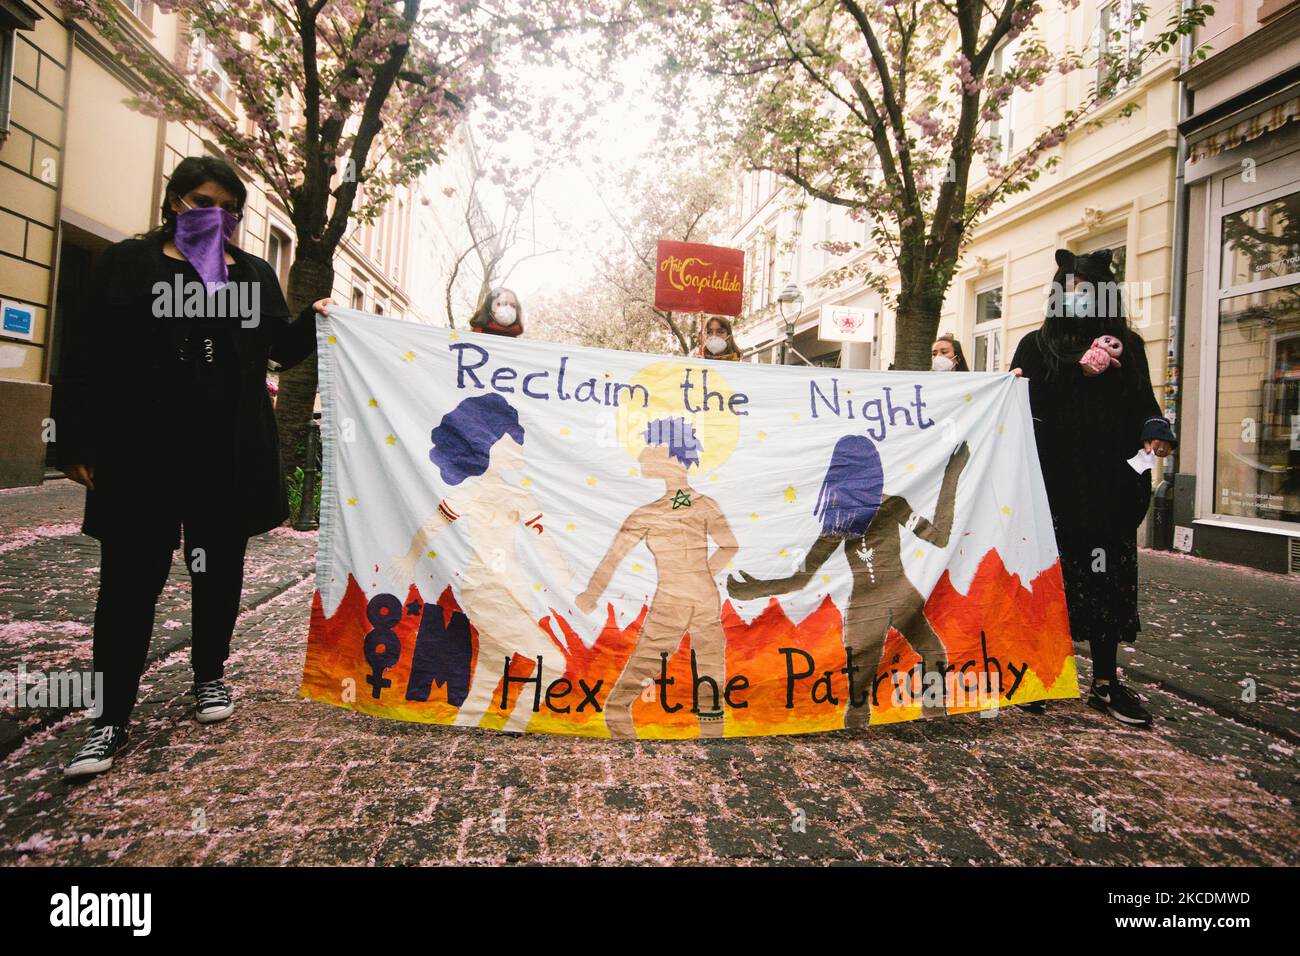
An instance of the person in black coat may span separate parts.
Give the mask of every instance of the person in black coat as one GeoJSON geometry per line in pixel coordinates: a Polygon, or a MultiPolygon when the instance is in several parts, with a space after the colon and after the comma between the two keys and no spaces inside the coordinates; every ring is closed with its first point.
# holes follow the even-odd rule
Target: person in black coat
{"type": "Polygon", "coordinates": [[[1089,643],[1095,672],[1088,703],[1127,724],[1146,726],[1152,722],[1139,697],[1119,682],[1116,653],[1121,642],[1133,642],[1140,627],[1137,604],[1138,573],[1136,533],[1151,499],[1151,470],[1137,471],[1129,462],[1142,450],[1164,458],[1176,443],[1170,424],[1162,415],[1152,389],[1144,340],[1128,325],[1109,250],[1082,255],[1059,249],[1055,254],[1057,265],[1044,324],[1021,339],[1012,360],[1012,371],[1028,379],[1036,442],[1059,550],[1073,640],[1089,643]],[[1123,348],[1106,369],[1080,363],[1100,336],[1114,336],[1123,348]]]}
{"type": "Polygon", "coordinates": [[[285,369],[303,361],[316,347],[312,306],[293,322],[272,266],[228,241],[243,211],[247,190],[231,165],[212,157],[189,157],[178,164],[166,187],[160,228],[108,247],[96,261],[81,307],[65,318],[61,372],[55,382],[52,406],[58,467],[87,488],[83,532],[101,541],[101,567],[93,633],[94,670],[104,678],[91,739],[64,769],[69,778],[103,772],[124,745],[151,636],[156,605],[184,530],[184,554],[192,585],[192,644],[197,720],[208,723],[230,717],[234,705],[223,672],[239,607],[247,539],[280,525],[289,514],[275,421],[265,381],[269,358],[285,369]]]}

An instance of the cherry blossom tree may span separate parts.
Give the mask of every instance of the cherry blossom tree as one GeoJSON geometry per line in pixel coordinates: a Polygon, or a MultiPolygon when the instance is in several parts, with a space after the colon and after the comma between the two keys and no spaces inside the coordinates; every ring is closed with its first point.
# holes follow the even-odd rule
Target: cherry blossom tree
{"type": "MultiPolygon", "coordinates": [[[[831,274],[830,282],[859,277],[891,300],[896,312],[896,366],[905,369],[928,368],[941,307],[967,237],[985,214],[1007,197],[1029,189],[1041,172],[1060,161],[1057,148],[1074,128],[1097,121],[1097,109],[1138,78],[1154,58],[1166,55],[1213,10],[1194,2],[1177,9],[1163,29],[1148,28],[1146,8],[1133,3],[1132,24],[1150,38],[1128,40],[1127,24],[1117,23],[1090,48],[1075,49],[1043,36],[1040,0],[704,0],[696,4],[660,3],[664,71],[677,79],[672,95],[675,104],[690,102],[697,77],[721,77],[728,93],[694,102],[735,140],[752,169],[770,170],[805,194],[847,209],[851,219],[869,225],[871,248],[831,274]],[[1092,63],[1102,57],[1089,93],[1026,142],[1009,150],[997,130],[1013,92],[1041,87],[1054,73],[1064,75],[1092,63]]],[[[843,256],[861,247],[851,243],[825,244],[832,252],[843,256]]],[[[1067,10],[1079,0],[1057,0],[1067,10]]]]}
{"type": "MultiPolygon", "coordinates": [[[[526,3],[422,0],[154,0],[161,12],[178,14],[197,53],[169,62],[142,38],[117,0],[59,0],[66,13],[91,24],[145,82],[133,105],[147,114],[188,122],[204,130],[235,165],[258,176],[289,213],[297,238],[288,280],[289,306],[296,311],[331,292],[334,254],[352,226],[376,219],[398,188],[410,184],[444,155],[451,134],[478,103],[488,117],[531,115],[558,140],[572,139],[582,115],[556,113],[554,101],[536,101],[510,83],[510,63],[573,55],[577,39],[591,35],[613,45],[642,19],[631,0],[530,0],[526,3]]],[[[281,374],[276,410],[287,472],[299,463],[316,391],[315,358],[281,374]]]]}

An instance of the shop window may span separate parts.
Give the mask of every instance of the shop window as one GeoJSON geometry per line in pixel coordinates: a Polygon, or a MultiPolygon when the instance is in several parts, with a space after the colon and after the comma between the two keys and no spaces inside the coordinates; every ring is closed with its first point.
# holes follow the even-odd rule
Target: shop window
{"type": "Polygon", "coordinates": [[[1215,511],[1224,515],[1300,522],[1300,284],[1223,298],[1219,307],[1218,383],[1215,455],[1215,511]]]}
{"type": "Polygon", "coordinates": [[[1225,290],[1252,283],[1300,273],[1300,191],[1223,217],[1220,288],[1225,290]]]}

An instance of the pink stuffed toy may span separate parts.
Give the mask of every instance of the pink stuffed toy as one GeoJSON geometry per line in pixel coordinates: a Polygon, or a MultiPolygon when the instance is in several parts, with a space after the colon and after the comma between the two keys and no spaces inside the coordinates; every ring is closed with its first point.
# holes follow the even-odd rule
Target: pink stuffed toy
{"type": "Polygon", "coordinates": [[[1123,344],[1117,337],[1109,335],[1103,335],[1094,340],[1090,347],[1084,352],[1079,361],[1085,375],[1091,377],[1099,375],[1113,366],[1117,367],[1121,365],[1118,357],[1123,351],[1123,344]]]}

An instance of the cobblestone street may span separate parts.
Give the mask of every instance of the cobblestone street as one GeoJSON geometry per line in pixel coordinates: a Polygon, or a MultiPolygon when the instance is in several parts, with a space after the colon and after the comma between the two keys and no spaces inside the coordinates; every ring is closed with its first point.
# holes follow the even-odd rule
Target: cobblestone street
{"type": "MultiPolygon", "coordinates": [[[[85,737],[84,718],[46,710],[0,713],[0,864],[89,864],[740,863],[799,862],[1075,864],[1296,864],[1300,829],[1295,814],[1300,581],[1185,558],[1143,552],[1143,635],[1120,662],[1158,719],[1152,731],[1127,730],[1079,702],[1054,702],[1041,717],[1017,710],[831,734],[696,742],[635,742],[500,734],[384,721],[297,699],[311,599],[315,536],[281,529],[251,542],[242,613],[227,674],[236,689],[238,709],[232,721],[201,727],[191,717],[186,575],[178,561],[162,600],[131,744],[111,773],[78,787],[64,784],[59,768],[85,737]]],[[[98,545],[77,533],[81,494],[69,481],[0,493],[0,670],[88,669],[98,545]]]]}

